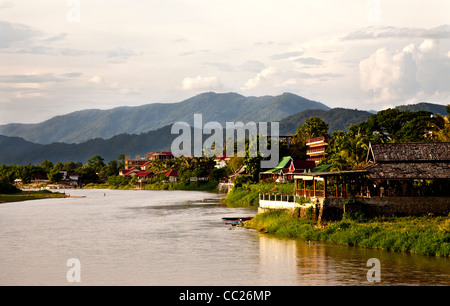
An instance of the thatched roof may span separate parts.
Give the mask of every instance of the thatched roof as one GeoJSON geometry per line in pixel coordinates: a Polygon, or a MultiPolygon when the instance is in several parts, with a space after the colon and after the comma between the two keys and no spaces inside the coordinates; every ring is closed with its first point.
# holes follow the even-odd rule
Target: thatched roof
{"type": "Polygon", "coordinates": [[[370,144],[367,161],[378,162],[407,162],[422,161],[426,162],[437,161],[450,161],[450,143],[398,143],[376,144],[370,144]]]}
{"type": "Polygon", "coordinates": [[[388,144],[380,144],[370,145],[367,160],[369,164],[364,167],[368,172],[370,178],[375,179],[450,179],[450,143],[390,143],[388,144]]]}
{"type": "Polygon", "coordinates": [[[374,179],[444,179],[450,179],[450,163],[434,163],[377,163],[367,166],[366,169],[368,172],[369,178],[374,179]]]}

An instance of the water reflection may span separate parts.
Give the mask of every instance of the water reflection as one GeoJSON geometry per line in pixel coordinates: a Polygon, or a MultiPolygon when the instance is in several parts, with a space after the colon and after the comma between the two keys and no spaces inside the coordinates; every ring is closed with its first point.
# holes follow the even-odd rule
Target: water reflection
{"type": "Polygon", "coordinates": [[[48,199],[0,205],[0,281],[0,285],[73,285],[66,280],[68,258],[78,258],[81,262],[81,285],[189,285],[228,286],[271,285],[275,286],[314,285],[374,285],[367,281],[367,259],[378,258],[381,263],[381,285],[449,285],[450,267],[448,258],[438,258],[403,254],[322,243],[310,243],[297,239],[282,239],[242,228],[231,227],[223,221],[222,217],[250,216],[256,213],[255,209],[229,208],[215,200],[208,201],[213,195],[198,192],[154,191],[125,191],[79,190],[72,193],[87,196],[83,198],[61,199],[48,199]]]}
{"type": "Polygon", "coordinates": [[[283,239],[269,235],[260,235],[260,267],[264,281],[272,281],[280,285],[322,286],[349,285],[361,286],[384,285],[450,285],[450,263],[448,258],[438,258],[355,247],[349,247],[325,243],[317,243],[309,242],[299,239],[283,239]],[[371,258],[376,258],[380,260],[381,266],[381,283],[368,282],[367,273],[371,267],[367,267],[367,261],[371,258]]]}

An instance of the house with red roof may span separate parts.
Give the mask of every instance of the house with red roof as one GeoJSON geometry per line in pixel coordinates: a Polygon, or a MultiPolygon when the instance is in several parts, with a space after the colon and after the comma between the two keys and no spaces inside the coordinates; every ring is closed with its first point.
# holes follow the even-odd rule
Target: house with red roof
{"type": "Polygon", "coordinates": [[[177,182],[178,178],[178,170],[170,170],[170,171],[165,174],[165,175],[169,180],[169,182],[177,182]]]}
{"type": "Polygon", "coordinates": [[[168,152],[159,151],[155,152],[150,152],[148,155],[148,160],[152,161],[155,160],[167,160],[174,159],[172,152],[168,152]]]}
{"type": "Polygon", "coordinates": [[[216,163],[215,167],[217,168],[221,168],[225,167],[231,158],[230,156],[227,156],[226,152],[221,154],[220,155],[220,156],[215,158],[214,160],[216,163]]]}
{"type": "Polygon", "coordinates": [[[303,173],[308,169],[312,169],[316,167],[316,165],[315,161],[299,160],[291,160],[288,170],[283,173],[286,181],[293,179],[294,179],[294,175],[297,175],[303,173]]]}

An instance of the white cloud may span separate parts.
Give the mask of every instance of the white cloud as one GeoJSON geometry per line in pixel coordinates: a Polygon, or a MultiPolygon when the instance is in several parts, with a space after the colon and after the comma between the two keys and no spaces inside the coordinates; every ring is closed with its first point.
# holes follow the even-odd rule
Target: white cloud
{"type": "Polygon", "coordinates": [[[14,4],[12,1],[6,1],[6,0],[4,1],[0,1],[0,9],[6,9],[11,8],[15,5],[14,4]]]}
{"type": "Polygon", "coordinates": [[[450,61],[447,55],[439,51],[439,41],[427,39],[418,45],[412,44],[406,46],[400,51],[393,51],[386,48],[382,48],[378,50],[373,54],[360,62],[359,68],[360,76],[360,85],[361,89],[371,94],[373,98],[374,102],[391,103],[402,103],[407,100],[417,98],[427,99],[450,95],[450,89],[447,84],[450,84],[450,61]]]}
{"type": "Polygon", "coordinates": [[[288,87],[293,85],[297,85],[297,80],[293,79],[289,79],[285,81],[280,84],[276,85],[278,87],[288,87]]]}
{"type": "Polygon", "coordinates": [[[261,85],[262,82],[266,80],[270,77],[275,74],[275,68],[271,67],[270,67],[263,70],[255,76],[255,77],[248,80],[241,89],[243,90],[247,90],[255,88],[261,85]]]}
{"type": "Polygon", "coordinates": [[[196,77],[187,77],[183,79],[182,84],[182,90],[188,91],[191,90],[213,90],[218,89],[222,87],[222,85],[219,79],[215,76],[209,77],[198,76],[196,77]]]}
{"type": "Polygon", "coordinates": [[[405,27],[385,26],[380,26],[368,27],[364,29],[353,32],[345,36],[342,40],[357,40],[390,39],[408,39],[412,38],[429,39],[450,39],[450,25],[445,25],[429,29],[423,28],[409,28],[405,27]]]}
{"type": "Polygon", "coordinates": [[[101,77],[97,75],[95,76],[90,79],[89,78],[89,82],[94,83],[100,83],[102,81],[102,77],[101,77]]]}

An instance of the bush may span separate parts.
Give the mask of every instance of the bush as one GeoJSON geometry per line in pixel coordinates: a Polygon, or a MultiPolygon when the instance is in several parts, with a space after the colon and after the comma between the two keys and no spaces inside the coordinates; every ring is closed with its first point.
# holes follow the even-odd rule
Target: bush
{"type": "Polygon", "coordinates": [[[342,219],[345,220],[355,221],[361,223],[365,222],[365,216],[363,212],[353,212],[349,211],[351,212],[345,212],[342,219]]]}
{"type": "Polygon", "coordinates": [[[12,194],[21,192],[21,190],[17,188],[13,185],[5,182],[0,181],[0,194],[12,194]]]}

